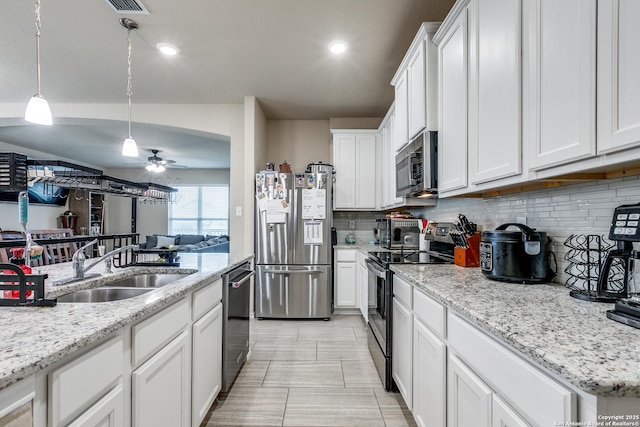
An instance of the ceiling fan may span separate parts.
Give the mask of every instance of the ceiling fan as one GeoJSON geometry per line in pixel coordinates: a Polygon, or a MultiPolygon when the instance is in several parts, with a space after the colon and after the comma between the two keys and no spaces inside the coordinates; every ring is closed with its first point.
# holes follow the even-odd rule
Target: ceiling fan
{"type": "Polygon", "coordinates": [[[150,151],[154,154],[152,156],[148,157],[148,161],[145,167],[148,171],[153,172],[159,173],[164,171],[167,167],[182,168],[186,168],[186,166],[179,165],[175,164],[175,160],[165,160],[158,156],[159,151],[161,150],[153,149],[150,151]]]}

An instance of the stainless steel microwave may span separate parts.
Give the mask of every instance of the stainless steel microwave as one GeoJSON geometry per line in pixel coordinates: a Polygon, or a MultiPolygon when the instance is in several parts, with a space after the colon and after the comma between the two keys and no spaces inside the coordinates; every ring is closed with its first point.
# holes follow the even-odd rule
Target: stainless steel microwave
{"type": "Polygon", "coordinates": [[[397,154],[395,159],[396,167],[396,196],[417,197],[430,197],[437,194],[437,178],[438,174],[437,165],[437,131],[427,131],[420,134],[397,154]]]}

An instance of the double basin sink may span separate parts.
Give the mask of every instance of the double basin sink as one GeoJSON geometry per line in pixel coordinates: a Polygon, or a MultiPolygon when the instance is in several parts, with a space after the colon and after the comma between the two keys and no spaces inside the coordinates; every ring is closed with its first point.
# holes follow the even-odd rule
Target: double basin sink
{"type": "Polygon", "coordinates": [[[114,280],[107,283],[99,287],[84,290],[80,290],[64,295],[57,297],[58,303],[74,303],[89,302],[93,303],[114,301],[126,299],[147,293],[161,287],[172,283],[185,277],[191,273],[142,273],[131,276],[114,280]]]}

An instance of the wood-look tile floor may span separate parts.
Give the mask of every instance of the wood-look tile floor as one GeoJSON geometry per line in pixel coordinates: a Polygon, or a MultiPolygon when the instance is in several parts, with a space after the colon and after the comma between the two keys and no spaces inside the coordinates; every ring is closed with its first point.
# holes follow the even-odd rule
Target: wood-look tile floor
{"type": "Polygon", "coordinates": [[[330,321],[251,320],[251,353],[230,391],[225,394],[220,394],[201,426],[415,426],[413,418],[399,393],[386,392],[383,388],[367,346],[366,328],[359,316],[334,315],[330,321]]]}

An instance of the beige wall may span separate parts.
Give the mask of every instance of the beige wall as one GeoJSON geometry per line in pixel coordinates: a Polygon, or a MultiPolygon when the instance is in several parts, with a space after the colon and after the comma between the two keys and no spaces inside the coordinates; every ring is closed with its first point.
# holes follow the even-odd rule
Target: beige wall
{"type": "MultiPolygon", "coordinates": [[[[267,125],[267,149],[265,162],[271,162],[275,164],[276,168],[286,160],[291,166],[293,172],[303,172],[309,163],[320,161],[327,163],[331,163],[330,141],[331,137],[328,120],[268,120],[267,125]]],[[[264,169],[264,164],[260,164],[260,169],[264,169]]]]}

